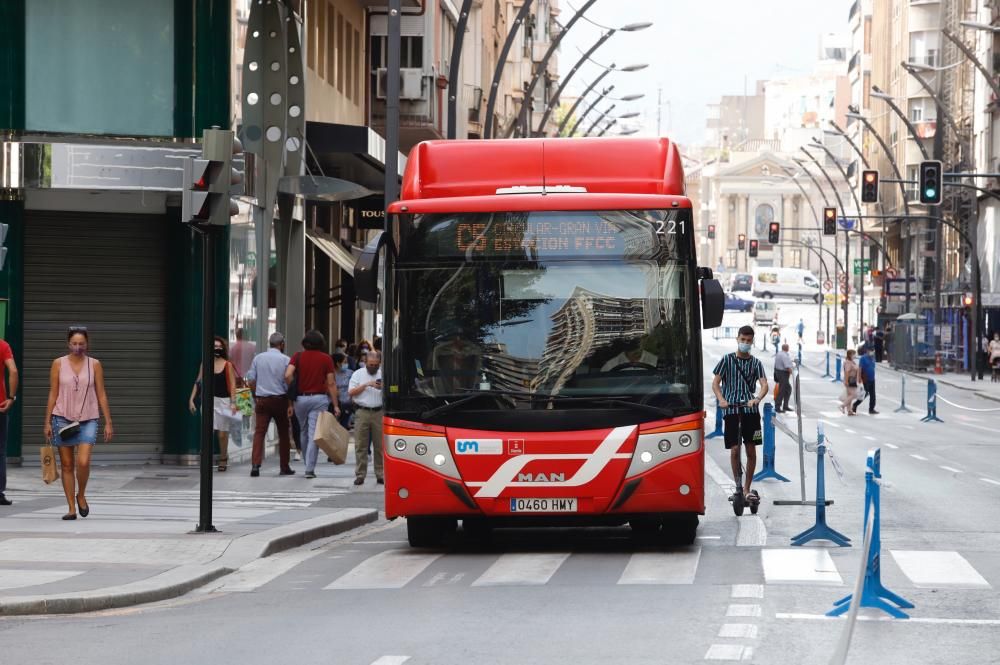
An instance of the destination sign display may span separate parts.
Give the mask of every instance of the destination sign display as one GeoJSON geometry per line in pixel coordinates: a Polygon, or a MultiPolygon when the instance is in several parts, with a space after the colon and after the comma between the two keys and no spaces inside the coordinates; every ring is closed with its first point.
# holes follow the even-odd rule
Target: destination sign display
{"type": "Polygon", "coordinates": [[[540,253],[563,254],[621,254],[624,244],[624,239],[619,229],[606,221],[591,218],[587,220],[562,220],[532,219],[516,221],[502,221],[491,224],[480,222],[459,223],[455,232],[456,249],[463,254],[471,250],[478,254],[503,255],[522,252],[532,256],[540,253]]]}

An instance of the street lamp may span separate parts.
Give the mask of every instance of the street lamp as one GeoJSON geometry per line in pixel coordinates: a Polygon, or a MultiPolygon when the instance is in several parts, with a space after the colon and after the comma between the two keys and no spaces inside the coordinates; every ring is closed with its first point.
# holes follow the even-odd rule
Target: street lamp
{"type": "Polygon", "coordinates": [[[954,66],[936,67],[903,61],[901,65],[908,73],[916,79],[921,86],[935,102],[937,109],[938,115],[943,115],[959,139],[964,139],[964,135],[953,116],[948,110],[941,100],[938,94],[920,73],[937,73],[954,66]]]}
{"type": "Polygon", "coordinates": [[[894,98],[880,89],[877,85],[872,85],[871,90],[871,96],[886,102],[890,108],[904,124],[917,145],[924,160],[929,160],[930,157],[915,127],[907,116],[895,102],[894,98]]]}
{"type": "MultiPolygon", "coordinates": [[[[567,134],[569,136],[573,136],[585,117],[614,89],[615,85],[610,85],[602,91],[602,92],[587,108],[579,117],[567,134]]],[[[557,136],[562,136],[565,126],[572,117],[572,111],[566,114],[560,123],[557,132],[557,136]]],[[[574,109],[583,98],[582,94],[574,105],[574,109]]]]}
{"type": "MultiPolygon", "coordinates": [[[[585,90],[579,95],[574,103],[566,113],[557,130],[557,135],[561,135],[566,125],[586,96],[609,74],[614,71],[624,71],[629,72],[638,71],[647,67],[647,64],[637,64],[629,65],[617,70],[615,63],[609,67],[605,67],[603,72],[589,84],[585,90]]],[[[544,126],[549,114],[558,100],[558,95],[565,86],[565,80],[560,87],[559,93],[552,98],[546,110],[546,114],[541,124],[540,128],[544,126]]]]}
{"type": "Polygon", "coordinates": [[[623,129],[617,134],[620,136],[626,136],[633,135],[639,132],[639,128],[634,127],[630,128],[623,129]]]}
{"type": "Polygon", "coordinates": [[[588,0],[570,19],[561,29],[559,33],[551,42],[543,57],[536,66],[531,79],[525,89],[524,94],[518,114],[521,118],[519,122],[512,123],[506,134],[506,138],[510,138],[520,124],[522,135],[528,135],[530,128],[530,115],[534,89],[543,75],[547,70],[547,65],[551,58],[558,49],[562,40],[579,19],[583,18],[587,11],[597,0],[588,0]]]}
{"type": "Polygon", "coordinates": [[[495,107],[500,81],[507,58],[517,33],[530,12],[533,0],[524,0],[512,24],[498,58],[490,88],[483,128],[484,139],[492,139],[495,107]]]}
{"type": "MultiPolygon", "coordinates": [[[[602,120],[603,120],[616,108],[617,104],[612,104],[608,109],[597,118],[584,135],[585,136],[589,136],[597,127],[602,120]]],[[[621,119],[627,119],[639,117],[639,112],[629,112],[613,116],[615,122],[621,119]]]]}
{"type": "MultiPolygon", "coordinates": [[[[574,65],[563,79],[547,105],[537,131],[542,134],[546,123],[569,82],[583,64],[587,60],[614,34],[618,31],[614,29],[609,29],[588,49],[574,65]]],[[[622,31],[631,32],[643,30],[653,25],[648,23],[639,23],[629,24],[618,29],[622,31]]],[[[648,66],[644,64],[624,68],[620,71],[637,71],[648,66]]],[[[614,64],[599,76],[598,80],[614,69],[614,64]]]]}

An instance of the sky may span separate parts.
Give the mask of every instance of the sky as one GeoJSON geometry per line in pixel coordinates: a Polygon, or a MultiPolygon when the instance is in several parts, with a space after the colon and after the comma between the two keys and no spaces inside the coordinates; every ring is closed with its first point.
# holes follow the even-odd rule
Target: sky
{"type": "MultiPolygon", "coordinates": [[[[848,14],[853,0],[597,0],[585,16],[603,26],[616,27],[638,22],[653,22],[653,26],[641,32],[620,32],[611,37],[592,57],[600,66],[648,63],[649,68],[635,73],[613,72],[598,87],[615,84],[611,97],[645,92],[644,100],[618,103],[613,113],[636,110],[644,113],[641,119],[619,121],[642,127],[642,134],[656,135],[657,91],[662,88],[661,133],[687,146],[703,142],[707,104],[717,102],[722,95],[736,95],[754,91],[756,81],[809,73],[817,59],[821,34],[830,32],[849,33],[848,14]]],[[[603,30],[581,18],[565,36],[558,55],[561,79],[598,39],[603,30]]],[[[567,91],[578,94],[602,71],[597,64],[586,63],[568,85],[567,91]]],[[[560,22],[565,24],[586,0],[560,0],[560,22]]],[[[603,102],[597,107],[602,111],[611,104],[603,102]]]]}

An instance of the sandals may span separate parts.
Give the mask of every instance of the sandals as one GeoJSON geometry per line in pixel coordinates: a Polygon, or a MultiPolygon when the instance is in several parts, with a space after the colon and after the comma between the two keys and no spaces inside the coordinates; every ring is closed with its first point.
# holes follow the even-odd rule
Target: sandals
{"type": "Polygon", "coordinates": [[[219,459],[218,468],[218,472],[224,472],[228,469],[227,463],[228,465],[228,455],[227,457],[219,459]]]}

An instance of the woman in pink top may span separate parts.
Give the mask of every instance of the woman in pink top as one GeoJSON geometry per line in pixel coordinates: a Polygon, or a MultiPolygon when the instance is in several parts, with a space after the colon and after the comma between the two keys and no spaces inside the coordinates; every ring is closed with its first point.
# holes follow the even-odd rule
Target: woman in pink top
{"type": "Polygon", "coordinates": [[[87,354],[89,342],[87,329],[82,327],[70,327],[67,336],[70,353],[54,360],[50,372],[50,389],[45,418],[44,433],[46,439],[59,448],[63,487],[70,511],[63,516],[62,520],[75,520],[78,512],[83,517],[89,516],[89,506],[85,497],[90,470],[91,452],[97,438],[98,422],[102,411],[105,420],[104,441],[109,442],[113,436],[113,427],[105,389],[102,363],[87,354]],[[79,493],[74,490],[78,481],[79,493]]]}

